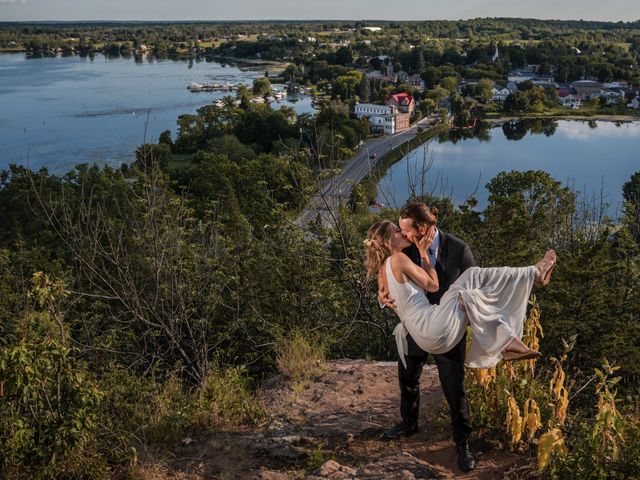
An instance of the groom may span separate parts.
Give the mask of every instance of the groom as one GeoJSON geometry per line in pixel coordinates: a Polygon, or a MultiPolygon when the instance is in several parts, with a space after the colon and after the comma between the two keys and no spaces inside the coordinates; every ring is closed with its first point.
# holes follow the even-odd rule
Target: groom
{"type": "MultiPolygon", "coordinates": [[[[438,304],[442,296],[456,279],[468,268],[475,265],[474,258],[468,245],[456,237],[435,227],[437,220],[433,211],[423,203],[411,202],[401,208],[399,216],[399,226],[405,236],[413,245],[404,251],[414,263],[421,265],[419,250],[415,245],[431,228],[435,229],[435,236],[429,249],[431,264],[436,266],[440,288],[436,293],[426,293],[431,304],[438,304]]],[[[454,439],[458,452],[458,465],[462,471],[468,472],[476,466],[468,444],[468,438],[472,430],[464,382],[464,365],[466,349],[466,332],[459,343],[447,353],[433,356],[437,365],[441,384],[450,409],[454,439]]],[[[401,410],[402,422],[384,432],[383,439],[395,439],[417,433],[418,429],[420,391],[420,375],[429,354],[419,348],[411,336],[407,333],[408,352],[405,356],[406,368],[401,360],[397,361],[401,396],[401,410]]],[[[389,291],[380,290],[378,301],[382,304],[394,307],[394,300],[389,297],[389,291]]]]}

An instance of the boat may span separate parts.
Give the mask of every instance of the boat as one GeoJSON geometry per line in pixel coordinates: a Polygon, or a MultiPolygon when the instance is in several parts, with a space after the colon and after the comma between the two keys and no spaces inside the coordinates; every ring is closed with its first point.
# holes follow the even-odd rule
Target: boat
{"type": "Polygon", "coordinates": [[[224,91],[229,91],[236,90],[239,86],[229,83],[201,83],[193,82],[187,85],[187,89],[192,92],[201,92],[224,91]]]}
{"type": "Polygon", "coordinates": [[[188,85],[187,84],[187,89],[192,92],[199,92],[204,91],[204,86],[205,85],[194,82],[193,82],[188,85]]]}

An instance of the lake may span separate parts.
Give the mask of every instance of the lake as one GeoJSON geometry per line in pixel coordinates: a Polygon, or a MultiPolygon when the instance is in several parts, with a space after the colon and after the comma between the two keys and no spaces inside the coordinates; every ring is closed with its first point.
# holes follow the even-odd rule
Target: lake
{"type": "Polygon", "coordinates": [[[390,168],[378,185],[378,201],[393,206],[400,206],[407,200],[411,185],[418,194],[425,193],[440,197],[449,196],[457,206],[462,203],[471,195],[476,197],[480,211],[486,207],[488,194],[485,185],[501,171],[545,170],[557,180],[589,197],[595,194],[598,199],[602,191],[609,206],[608,214],[615,215],[622,199],[622,187],[632,174],[640,169],[640,121],[617,123],[605,121],[561,121],[513,122],[504,127],[494,126],[483,133],[484,138],[433,141],[410,152],[390,168]]]}
{"type": "MultiPolygon", "coordinates": [[[[69,56],[65,57],[29,58],[24,54],[0,54],[0,169],[5,169],[11,163],[26,164],[35,169],[45,166],[53,173],[64,173],[78,163],[93,163],[117,166],[134,161],[136,148],[146,141],[156,141],[163,130],[172,130],[174,140],[177,127],[176,120],[180,114],[194,114],[198,108],[233,92],[213,92],[191,93],[185,87],[192,82],[242,83],[251,84],[255,78],[264,75],[264,66],[259,70],[250,70],[203,60],[157,60],[149,56],[138,62],[132,57],[107,58],[103,54],[92,57],[69,56]]],[[[283,105],[293,106],[297,113],[310,113],[314,111],[309,96],[294,102],[273,103],[273,109],[283,105]]]]}

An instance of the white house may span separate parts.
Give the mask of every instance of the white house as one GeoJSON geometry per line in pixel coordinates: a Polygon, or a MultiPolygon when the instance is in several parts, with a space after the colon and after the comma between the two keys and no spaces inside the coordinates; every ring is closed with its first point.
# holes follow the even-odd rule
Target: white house
{"type": "Polygon", "coordinates": [[[616,104],[620,99],[624,99],[625,95],[624,92],[616,90],[607,90],[603,89],[598,91],[591,94],[590,97],[594,97],[605,98],[608,105],[616,104]]]}
{"type": "Polygon", "coordinates": [[[383,115],[392,114],[396,113],[394,106],[390,106],[384,105],[363,103],[359,103],[355,105],[354,112],[358,118],[367,117],[378,115],[383,115]]]}
{"type": "Polygon", "coordinates": [[[567,95],[559,98],[559,103],[565,107],[569,107],[573,109],[578,109],[581,105],[581,98],[578,96],[573,94],[569,94],[567,95]]]}
{"type": "Polygon", "coordinates": [[[640,109],[640,95],[636,95],[631,101],[631,102],[627,104],[627,107],[635,109],[640,109]]]}
{"type": "Polygon", "coordinates": [[[397,111],[395,106],[380,105],[374,104],[367,104],[363,103],[355,105],[354,113],[359,118],[368,118],[373,131],[381,131],[386,134],[391,134],[395,133],[395,118],[397,111]]]}
{"type": "Polygon", "coordinates": [[[396,129],[395,121],[397,117],[394,115],[383,115],[377,116],[369,117],[369,121],[371,126],[372,131],[382,131],[386,135],[391,135],[395,133],[396,129]]]}
{"type": "Polygon", "coordinates": [[[381,32],[382,30],[382,28],[380,27],[364,27],[365,30],[368,30],[372,32],[381,32]]]}
{"type": "Polygon", "coordinates": [[[497,102],[503,102],[511,92],[508,88],[504,87],[492,87],[491,91],[492,93],[492,101],[497,102]]]}

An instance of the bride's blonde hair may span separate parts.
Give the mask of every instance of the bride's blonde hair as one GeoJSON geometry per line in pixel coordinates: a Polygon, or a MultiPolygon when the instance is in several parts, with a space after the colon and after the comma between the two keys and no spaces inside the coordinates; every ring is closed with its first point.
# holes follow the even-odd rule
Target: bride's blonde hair
{"type": "Polygon", "coordinates": [[[392,222],[384,220],[375,222],[369,229],[366,240],[364,242],[366,247],[364,265],[367,271],[367,279],[375,276],[383,263],[392,253],[389,247],[395,228],[392,222]]]}

